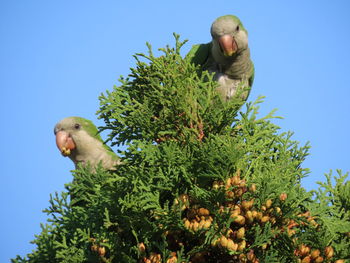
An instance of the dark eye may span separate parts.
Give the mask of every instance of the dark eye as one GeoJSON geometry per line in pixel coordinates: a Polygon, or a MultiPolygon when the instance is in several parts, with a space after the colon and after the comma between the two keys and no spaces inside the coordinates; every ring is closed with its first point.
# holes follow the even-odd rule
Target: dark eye
{"type": "Polygon", "coordinates": [[[236,30],[237,31],[241,30],[240,29],[239,25],[237,25],[236,30]]]}
{"type": "Polygon", "coordinates": [[[78,123],[74,125],[74,128],[78,130],[79,128],[80,130],[80,123],[79,125],[78,123]]]}

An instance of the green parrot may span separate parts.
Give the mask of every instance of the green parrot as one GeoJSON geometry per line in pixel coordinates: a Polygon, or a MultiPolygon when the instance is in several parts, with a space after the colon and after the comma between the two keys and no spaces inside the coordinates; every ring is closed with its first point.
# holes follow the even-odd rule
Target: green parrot
{"type": "Polygon", "coordinates": [[[56,144],[63,156],[68,157],[74,162],[76,169],[80,164],[84,166],[89,163],[94,170],[99,163],[107,170],[115,170],[116,166],[120,164],[119,158],[108,146],[104,144],[96,127],[91,121],[80,117],[68,117],[57,123],[54,128],[54,133],[56,137],[56,144]]]}
{"type": "Polygon", "coordinates": [[[211,27],[211,31],[212,41],[206,44],[195,44],[187,55],[191,62],[201,66],[201,70],[207,70],[210,72],[215,73],[214,78],[218,83],[218,91],[226,102],[241,90],[241,98],[245,101],[249,95],[251,87],[253,83],[254,75],[254,66],[250,56],[250,51],[248,45],[248,33],[239,19],[233,15],[226,15],[218,18],[214,21],[211,27]]]}

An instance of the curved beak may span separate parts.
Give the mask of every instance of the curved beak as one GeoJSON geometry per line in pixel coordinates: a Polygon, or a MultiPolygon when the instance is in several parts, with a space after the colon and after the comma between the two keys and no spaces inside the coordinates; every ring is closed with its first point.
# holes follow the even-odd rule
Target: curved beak
{"type": "Polygon", "coordinates": [[[233,36],[227,34],[222,36],[218,39],[218,41],[222,51],[225,56],[232,56],[235,52],[236,54],[237,48],[238,50],[237,44],[233,36]]]}
{"type": "Polygon", "coordinates": [[[73,139],[72,138],[67,132],[63,131],[58,131],[56,134],[56,144],[62,155],[66,157],[66,156],[70,155],[71,151],[72,150],[76,148],[76,146],[73,139]]]}

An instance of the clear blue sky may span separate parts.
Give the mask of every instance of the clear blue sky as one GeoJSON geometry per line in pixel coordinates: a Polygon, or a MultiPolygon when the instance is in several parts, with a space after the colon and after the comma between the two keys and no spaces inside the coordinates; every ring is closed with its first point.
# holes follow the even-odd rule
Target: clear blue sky
{"type": "Polygon", "coordinates": [[[350,120],[349,89],[350,65],[350,2],[346,0],[340,1],[301,0],[289,1],[246,1],[242,0],[214,1],[49,1],[0,0],[0,49],[1,147],[2,181],[0,197],[2,202],[0,221],[0,262],[7,262],[17,254],[24,255],[35,247],[29,243],[40,230],[39,224],[46,221],[47,216],[40,211],[47,207],[50,193],[64,190],[64,184],[72,179],[70,172],[73,166],[69,159],[62,157],[56,148],[53,127],[57,121],[68,116],[80,116],[88,118],[98,123],[95,113],[99,107],[98,95],[118,84],[119,75],[128,75],[129,69],[135,65],[132,55],[137,52],[146,52],[145,41],[150,42],[155,49],[174,43],[172,33],[176,32],[189,41],[183,50],[184,55],[193,44],[210,41],[209,27],[216,17],[227,14],[234,14],[240,17],[249,32],[250,47],[256,70],[255,82],[249,100],[255,100],[259,94],[267,97],[261,109],[262,114],[278,107],[278,114],[286,119],[276,122],[284,131],[291,130],[295,132],[294,138],[303,144],[310,140],[312,148],[304,167],[311,168],[311,174],[303,183],[307,189],[316,188],[315,182],[323,179],[323,174],[332,169],[350,170],[349,137],[350,120]]]}

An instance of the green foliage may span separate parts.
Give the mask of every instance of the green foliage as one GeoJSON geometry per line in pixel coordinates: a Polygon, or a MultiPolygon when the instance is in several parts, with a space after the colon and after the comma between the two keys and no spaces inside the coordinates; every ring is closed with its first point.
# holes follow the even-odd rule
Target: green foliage
{"type": "Polygon", "coordinates": [[[123,154],[122,163],[115,172],[104,171],[100,166],[96,171],[82,167],[73,172],[74,181],[66,185],[65,192],[50,197],[50,207],[44,211],[50,216],[48,224],[42,226],[42,231],[33,242],[38,248],[24,258],[19,256],[11,262],[114,262],[297,262],[311,256],[311,250],[319,250],[325,262],[333,262],[337,259],[349,257],[349,183],[344,183],[346,176],[339,174],[333,187],[330,174],[318,191],[308,192],[300,186],[301,180],[309,171],[301,166],[308,153],[309,145],[301,146],[291,139],[292,132],[281,133],[278,127],[272,123],[274,112],[262,118],[257,117],[262,98],[240,110],[243,102],[238,99],[227,102],[222,101],[216,91],[216,84],[209,73],[197,74],[198,68],[180,56],[180,48],[185,44],[175,35],[176,43],[175,48],[166,47],[160,57],[154,56],[150,46],[148,55],[136,54],[136,68],[132,68],[129,77],[121,79],[121,85],[101,95],[99,115],[106,123],[101,129],[109,132],[108,139],[113,145],[128,144],[123,154]]]}
{"type": "Polygon", "coordinates": [[[334,176],[335,186],[332,185],[332,172],[326,175],[326,182],[317,182],[321,187],[316,191],[312,191],[315,195],[315,201],[308,204],[308,208],[322,225],[322,230],[317,233],[312,238],[323,245],[333,245],[337,248],[336,251],[341,258],[349,258],[350,244],[350,181],[346,181],[348,174],[342,175],[342,171],[338,170],[338,176],[334,176]]]}
{"type": "Polygon", "coordinates": [[[173,140],[187,142],[192,141],[212,133],[223,133],[233,121],[239,107],[243,102],[237,99],[225,104],[215,90],[217,83],[209,80],[213,77],[207,72],[199,77],[195,65],[191,64],[180,56],[180,49],[186,42],[180,42],[175,34],[176,42],[175,48],[167,47],[159,50],[165,55],[158,57],[154,56],[149,43],[149,55],[139,54],[135,56],[137,68],[133,69],[127,79],[121,78],[121,86],[115,87],[113,91],[100,96],[101,108],[99,112],[100,118],[104,119],[106,126],[101,130],[110,130],[109,140],[118,145],[135,140],[143,140],[160,142],[166,140],[173,140]]]}

